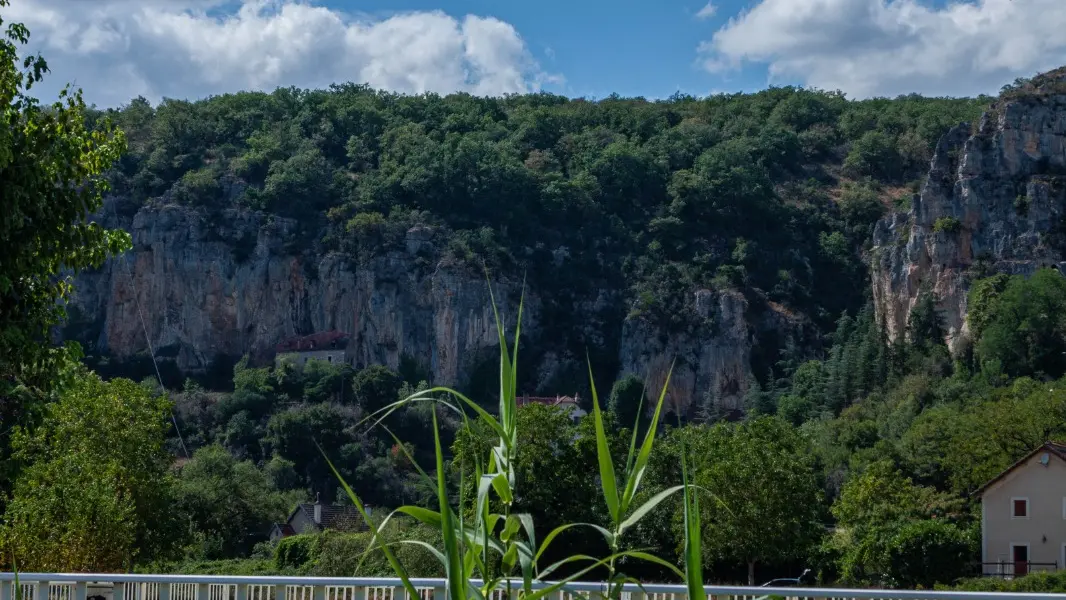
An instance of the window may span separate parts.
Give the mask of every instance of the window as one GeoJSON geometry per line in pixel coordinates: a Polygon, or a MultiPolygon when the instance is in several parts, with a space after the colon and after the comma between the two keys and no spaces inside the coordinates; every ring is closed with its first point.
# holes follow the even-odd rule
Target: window
{"type": "Polygon", "coordinates": [[[1021,518],[1019,519],[1029,518],[1029,502],[1028,498],[1011,498],[1011,518],[1021,518]]]}

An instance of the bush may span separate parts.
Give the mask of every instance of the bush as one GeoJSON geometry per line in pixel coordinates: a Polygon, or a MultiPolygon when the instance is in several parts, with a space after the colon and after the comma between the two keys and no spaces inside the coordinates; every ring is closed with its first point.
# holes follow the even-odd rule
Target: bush
{"type": "Polygon", "coordinates": [[[962,225],[960,219],[953,217],[939,217],[934,223],[933,228],[933,232],[956,233],[961,230],[962,225]]]}
{"type": "Polygon", "coordinates": [[[891,576],[902,587],[913,588],[919,586],[927,588],[937,583],[949,583],[957,580],[969,572],[969,567],[977,557],[977,541],[972,531],[965,530],[954,524],[941,520],[932,519],[912,522],[903,525],[887,544],[886,551],[891,576]]]}
{"type": "MultiPolygon", "coordinates": [[[[984,577],[968,579],[959,583],[956,589],[968,591],[1008,592],[1021,593],[1066,593],[1066,571],[1034,573],[1010,580],[984,577]]],[[[936,586],[940,589],[949,589],[945,586],[936,586]]]]}
{"type": "Polygon", "coordinates": [[[274,561],[275,568],[279,570],[292,569],[300,569],[312,561],[318,553],[320,536],[311,534],[302,534],[281,539],[275,550],[274,561]]]}

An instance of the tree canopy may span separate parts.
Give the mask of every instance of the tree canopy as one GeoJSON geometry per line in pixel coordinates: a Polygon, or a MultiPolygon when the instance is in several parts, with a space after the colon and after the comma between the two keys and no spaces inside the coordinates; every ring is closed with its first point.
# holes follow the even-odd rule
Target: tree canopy
{"type": "MultiPolygon", "coordinates": [[[[9,424],[31,424],[40,413],[40,402],[73,376],[71,365],[81,356],[77,344],[52,345],[51,329],[64,321],[64,303],[70,295],[69,273],[100,266],[108,256],[124,251],[131,243],[126,231],[107,231],[89,217],[102,206],[102,192],[108,188],[105,175],[126,148],[123,132],[113,129],[106,118],[87,124],[87,110],[79,91],[66,90],[57,103],[43,107],[29,91],[47,74],[47,63],[39,56],[19,57],[19,46],[28,43],[29,30],[21,23],[7,23],[0,41],[0,103],[3,107],[3,125],[0,129],[0,199],[0,330],[0,421],[9,424]]],[[[16,465],[8,464],[8,436],[0,440],[0,460],[7,476],[0,478],[0,487],[6,490],[16,465]]],[[[8,0],[0,0],[0,9],[8,6],[8,0]]]]}
{"type": "Polygon", "coordinates": [[[3,540],[6,550],[18,558],[20,569],[39,572],[64,572],[122,570],[138,561],[171,557],[183,541],[182,525],[171,505],[174,501],[173,476],[170,471],[172,459],[164,445],[169,423],[170,402],[133,382],[119,379],[104,383],[96,374],[81,372],[62,392],[59,401],[48,405],[40,427],[16,430],[12,444],[15,459],[28,465],[15,481],[14,492],[4,514],[3,540]]]}

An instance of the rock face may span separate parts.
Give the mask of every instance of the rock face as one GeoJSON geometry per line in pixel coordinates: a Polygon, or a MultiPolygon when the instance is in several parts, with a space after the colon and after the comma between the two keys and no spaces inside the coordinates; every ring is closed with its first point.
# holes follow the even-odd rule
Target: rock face
{"type": "Polygon", "coordinates": [[[641,317],[631,317],[624,323],[620,355],[622,373],[638,375],[646,381],[649,400],[656,400],[669,372],[670,382],[666,402],[667,409],[680,415],[729,417],[745,412],[744,400],[753,379],[753,366],[760,351],[780,349],[766,347],[765,342],[770,339],[773,346],[794,344],[808,332],[809,323],[790,314],[781,307],[770,303],[760,304],[755,311],[748,300],[739,292],[701,289],[695,292],[693,328],[683,332],[666,333],[641,317]]]}
{"type": "MultiPolygon", "coordinates": [[[[148,358],[147,336],[157,359],[187,374],[209,371],[217,361],[234,361],[246,353],[260,363],[268,363],[278,342],[291,337],[336,329],[349,335],[348,351],[357,366],[384,364],[396,369],[404,360],[419,367],[438,384],[462,385],[489,361],[495,364],[498,340],[488,286],[482,274],[440,262],[436,232],[426,228],[411,229],[400,247],[357,266],[340,254],[320,253],[294,243],[297,223],[251,211],[231,209],[216,215],[161,199],[134,211],[120,198],[108,198],[98,219],[105,227],[129,230],[134,249],[98,271],[78,275],[64,337],[78,339],[90,353],[128,361],[148,358]]],[[[621,371],[648,378],[648,388],[657,394],[675,358],[669,403],[672,410],[693,417],[702,408],[724,416],[741,412],[762,335],[798,331],[797,320],[761,301],[755,311],[740,292],[696,290],[692,323],[682,331],[664,331],[641,317],[623,319],[621,290],[599,290],[597,297],[577,298],[572,309],[588,317],[585,330],[576,333],[587,347],[617,354],[621,371]]],[[[571,387],[587,381],[585,356],[545,342],[540,324],[541,302],[534,290],[527,290],[523,320],[523,354],[533,358],[530,391],[538,393],[572,393],[571,387]]],[[[494,283],[496,299],[507,330],[512,329],[520,288],[514,281],[494,283]]]]}
{"type": "Polygon", "coordinates": [[[968,289],[973,279],[996,273],[1029,274],[1044,266],[1066,267],[1066,221],[1066,89],[1062,84],[1066,75],[1043,76],[1043,85],[1001,99],[986,112],[975,128],[966,123],[954,128],[939,141],[922,194],[913,200],[910,212],[888,215],[876,225],[871,261],[873,295],[877,316],[892,340],[905,336],[909,314],[924,293],[932,293],[950,349],[956,353],[965,346],[968,334],[966,322],[968,289]]]}
{"type": "Polygon", "coordinates": [[[751,372],[752,332],[745,317],[749,305],[743,295],[735,292],[715,292],[708,290],[698,290],[695,297],[696,310],[703,324],[688,331],[671,335],[662,333],[650,321],[637,317],[627,319],[623,328],[621,359],[622,373],[635,374],[645,380],[649,400],[656,400],[673,365],[666,405],[674,413],[687,414],[697,409],[706,399],[712,401],[719,410],[726,412],[741,411],[751,372]]]}
{"type": "MultiPolygon", "coordinates": [[[[249,211],[232,210],[212,218],[194,209],[160,202],[140,209],[129,222],[107,209],[100,219],[109,227],[124,227],[131,232],[134,249],[98,272],[81,274],[75,282],[77,293],[73,300],[71,329],[93,350],[123,359],[147,350],[141,317],[157,357],[173,360],[182,371],[206,370],[219,357],[268,357],[282,338],[336,329],[351,335],[350,349],[357,365],[384,364],[396,369],[405,357],[433,374],[436,382],[451,385],[460,381],[498,340],[487,280],[465,270],[427,263],[424,257],[432,242],[432,231],[413,230],[407,235],[406,251],[394,251],[357,267],[338,254],[293,253],[285,244],[296,224],[249,211]]],[[[496,285],[496,296],[506,328],[512,329],[518,289],[505,283],[496,285]]],[[[527,294],[524,322],[527,331],[537,331],[537,299],[527,294]]]]}

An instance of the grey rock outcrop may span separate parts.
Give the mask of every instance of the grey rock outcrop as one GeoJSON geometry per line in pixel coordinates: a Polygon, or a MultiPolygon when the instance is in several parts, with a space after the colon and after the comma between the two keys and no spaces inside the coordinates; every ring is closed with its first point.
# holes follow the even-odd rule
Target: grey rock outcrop
{"type": "Polygon", "coordinates": [[[1066,93],[1062,86],[1062,73],[1044,80],[1046,85],[1005,97],[993,105],[973,128],[967,123],[954,128],[939,141],[925,185],[908,212],[885,216],[876,226],[871,261],[873,295],[877,316],[893,341],[905,336],[909,314],[924,293],[932,293],[950,349],[956,353],[964,347],[969,334],[966,322],[968,289],[973,279],[994,273],[1029,274],[1044,266],[1063,267],[1066,254],[1066,93]]]}
{"type": "MultiPolygon", "coordinates": [[[[134,247],[126,256],[110,261],[102,271],[81,274],[75,282],[77,292],[71,304],[72,323],[86,338],[92,350],[123,359],[147,350],[141,317],[157,356],[171,360],[184,371],[204,370],[218,357],[268,357],[282,338],[337,329],[351,335],[350,349],[358,365],[385,364],[395,369],[406,355],[431,373],[439,384],[456,384],[467,374],[483,350],[495,347],[498,337],[485,276],[439,264],[428,264],[422,251],[433,243],[433,231],[419,228],[409,231],[404,250],[391,251],[362,265],[351,265],[342,255],[295,252],[286,245],[296,224],[251,211],[229,210],[212,218],[200,211],[160,201],[142,208],[127,222],[107,210],[100,218],[108,227],[122,226],[131,232],[134,247]]],[[[504,281],[496,286],[496,296],[506,328],[512,328],[519,288],[504,281]]],[[[538,304],[535,295],[527,294],[524,321],[527,332],[537,332],[538,304]]]]}
{"type": "Polygon", "coordinates": [[[670,372],[670,383],[665,404],[670,412],[690,417],[701,416],[731,417],[745,412],[744,400],[752,381],[755,355],[761,351],[776,352],[779,348],[766,348],[767,338],[786,344],[797,344],[809,331],[810,323],[790,313],[779,305],[758,298],[755,306],[738,291],[701,289],[694,292],[694,313],[691,327],[681,331],[666,331],[641,316],[632,316],[624,323],[620,355],[622,372],[634,374],[645,379],[649,399],[655,401],[670,372]]]}

